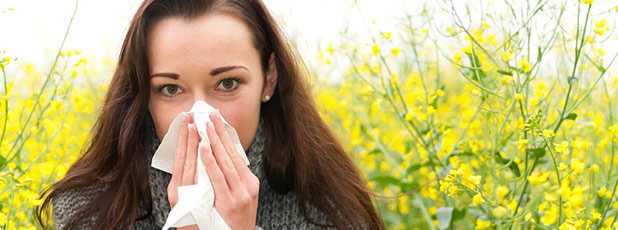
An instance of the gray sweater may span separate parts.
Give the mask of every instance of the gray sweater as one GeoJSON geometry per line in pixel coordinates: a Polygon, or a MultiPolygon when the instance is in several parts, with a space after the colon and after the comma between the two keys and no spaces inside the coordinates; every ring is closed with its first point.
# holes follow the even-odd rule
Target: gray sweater
{"type": "MultiPolygon", "coordinates": [[[[260,188],[256,224],[258,229],[321,229],[323,228],[312,224],[302,215],[294,192],[289,192],[284,195],[277,194],[269,185],[264,172],[262,161],[262,153],[264,145],[264,122],[260,120],[256,134],[246,153],[250,162],[250,170],[260,179],[260,188]]],[[[167,196],[167,187],[172,175],[149,166],[149,177],[152,199],[152,214],[147,219],[139,221],[135,224],[134,229],[161,229],[166,221],[170,208],[167,196]]],[[[65,229],[69,219],[88,204],[90,200],[106,188],[107,184],[97,184],[97,185],[85,188],[75,189],[61,194],[52,201],[54,224],[55,229],[65,229]]],[[[147,123],[152,134],[147,141],[149,147],[148,154],[148,163],[152,160],[153,155],[160,143],[158,139],[151,119],[147,119],[147,123]]],[[[330,223],[325,215],[309,203],[308,210],[312,218],[322,223],[330,223]]],[[[96,221],[94,215],[80,221],[77,229],[88,229],[96,221]]],[[[140,205],[138,215],[148,212],[146,205],[140,205]]]]}

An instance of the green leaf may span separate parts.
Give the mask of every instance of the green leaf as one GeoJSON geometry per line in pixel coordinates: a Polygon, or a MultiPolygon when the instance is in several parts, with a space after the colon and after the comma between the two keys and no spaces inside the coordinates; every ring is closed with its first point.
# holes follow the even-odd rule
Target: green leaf
{"type": "Polygon", "coordinates": [[[406,170],[406,174],[410,174],[416,171],[427,164],[420,163],[418,164],[413,164],[409,166],[408,167],[406,170]]]}
{"type": "Polygon", "coordinates": [[[571,120],[575,121],[576,117],[577,119],[577,114],[573,113],[571,113],[564,118],[566,120],[571,120]]]}
{"type": "Polygon", "coordinates": [[[379,175],[368,180],[373,181],[374,181],[382,185],[395,185],[400,186],[401,184],[401,180],[393,177],[391,176],[381,175],[379,175]]]}
{"type": "Polygon", "coordinates": [[[467,212],[468,212],[465,207],[461,209],[455,209],[453,213],[453,221],[456,221],[464,218],[467,212]]]}
{"type": "Polygon", "coordinates": [[[519,168],[515,162],[510,160],[511,159],[504,159],[497,150],[494,154],[497,161],[501,164],[506,165],[508,164],[509,169],[518,177],[521,175],[519,168]]]}
{"type": "Polygon", "coordinates": [[[501,146],[506,146],[506,145],[511,138],[513,137],[514,133],[515,132],[509,132],[508,135],[507,135],[501,140],[500,145],[501,146]]]}
{"type": "Polygon", "coordinates": [[[436,215],[438,223],[438,228],[441,229],[445,229],[449,228],[452,220],[454,207],[441,207],[436,210],[436,215]]]}
{"type": "Polygon", "coordinates": [[[527,149],[529,155],[531,153],[533,158],[542,158],[546,153],[545,149],[543,148],[535,148],[531,149],[527,149]]]}
{"type": "Polygon", "coordinates": [[[5,164],[7,163],[5,158],[2,156],[0,156],[0,169],[4,168],[5,164]]]}
{"type": "Polygon", "coordinates": [[[503,75],[513,76],[512,72],[511,72],[504,70],[498,70],[497,72],[503,75]]]}

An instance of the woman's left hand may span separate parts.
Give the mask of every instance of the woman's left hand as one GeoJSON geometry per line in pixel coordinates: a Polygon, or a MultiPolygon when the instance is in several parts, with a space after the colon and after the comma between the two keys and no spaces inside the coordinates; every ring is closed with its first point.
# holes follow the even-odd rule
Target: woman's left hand
{"type": "Polygon", "coordinates": [[[215,193],[215,197],[214,206],[219,213],[231,229],[255,229],[259,190],[259,180],[250,170],[242,158],[237,151],[228,134],[224,123],[218,110],[210,114],[210,118],[213,123],[208,123],[207,131],[211,149],[207,147],[205,142],[200,145],[200,158],[204,164],[215,193]]]}

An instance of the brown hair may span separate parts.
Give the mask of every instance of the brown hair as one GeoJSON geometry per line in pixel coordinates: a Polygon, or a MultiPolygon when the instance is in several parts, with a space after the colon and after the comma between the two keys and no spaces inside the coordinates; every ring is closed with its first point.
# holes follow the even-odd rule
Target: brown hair
{"type": "Polygon", "coordinates": [[[307,212],[307,202],[311,203],[326,215],[334,226],[340,229],[368,227],[372,229],[384,229],[383,223],[370,198],[371,193],[358,170],[318,113],[305,80],[300,61],[286,43],[277,25],[261,1],[257,0],[145,0],[139,8],[130,25],[120,53],[118,65],[110,84],[101,113],[93,129],[93,136],[84,154],[70,167],[65,177],[43,191],[44,203],[35,210],[38,222],[44,226],[42,219],[43,212],[49,209],[51,200],[64,191],[94,185],[101,181],[109,183],[102,195],[94,198],[88,208],[72,218],[71,226],[84,217],[98,212],[96,228],[115,228],[127,222],[131,225],[150,214],[138,217],[138,202],[143,202],[151,208],[152,200],[148,179],[148,166],[145,154],[134,154],[145,152],[147,147],[142,142],[148,135],[146,126],[143,121],[150,116],[148,109],[149,93],[148,64],[146,50],[148,30],[157,22],[170,16],[190,20],[207,13],[220,12],[233,15],[243,20],[252,32],[255,45],[260,54],[263,70],[266,71],[270,54],[274,53],[278,75],[276,89],[269,102],[261,104],[261,115],[265,123],[265,143],[263,158],[267,179],[276,192],[283,194],[291,191],[296,194],[301,212],[312,223],[325,226],[310,217],[307,212]]]}

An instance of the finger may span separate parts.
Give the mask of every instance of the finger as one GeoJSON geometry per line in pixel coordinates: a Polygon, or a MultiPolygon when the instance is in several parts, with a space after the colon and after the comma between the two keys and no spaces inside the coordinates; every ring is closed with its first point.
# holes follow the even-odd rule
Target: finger
{"type": "Polygon", "coordinates": [[[222,172],[217,163],[212,153],[209,142],[206,141],[199,144],[200,151],[200,158],[204,164],[205,168],[214,190],[216,199],[228,200],[230,196],[230,192],[229,187],[222,172]]]}
{"type": "Polygon", "coordinates": [[[173,206],[177,203],[177,188],[181,183],[182,178],[183,166],[186,157],[187,129],[189,118],[188,114],[182,113],[181,116],[181,123],[179,132],[177,140],[177,144],[174,161],[172,175],[170,182],[167,189],[170,205],[173,206]]]}
{"type": "Polygon", "coordinates": [[[184,167],[182,175],[182,185],[190,185],[195,184],[196,161],[197,157],[198,139],[198,135],[195,123],[190,123],[188,126],[188,134],[186,150],[186,157],[183,168],[184,167]]]}
{"type": "Polygon", "coordinates": [[[233,163],[240,178],[241,183],[243,183],[245,187],[251,194],[255,193],[256,195],[259,190],[259,179],[254,175],[246,164],[243,158],[241,157],[232,141],[231,137],[226,128],[223,119],[218,110],[215,110],[215,114],[211,114],[211,120],[213,120],[215,128],[218,132],[220,138],[227,151],[227,152],[233,163]]]}
{"type": "Polygon", "coordinates": [[[188,131],[188,123],[187,114],[182,114],[181,123],[179,132],[178,136],[176,149],[174,162],[172,174],[172,180],[176,179],[176,181],[181,181],[182,177],[183,168],[186,157],[186,151],[188,131]]]}
{"type": "Polygon", "coordinates": [[[173,208],[176,204],[178,201],[178,184],[172,181],[170,181],[167,188],[168,200],[170,204],[170,208],[173,208]]]}
{"type": "Polygon", "coordinates": [[[249,176],[254,174],[252,173],[245,163],[244,159],[241,157],[232,141],[230,136],[227,130],[224,122],[218,110],[211,114],[211,119],[214,123],[215,129],[225,149],[233,163],[238,174],[243,182],[244,183],[249,176]]]}
{"type": "Polygon", "coordinates": [[[243,190],[244,187],[236,170],[234,165],[220,139],[214,126],[212,122],[208,122],[207,126],[207,130],[208,136],[210,140],[213,154],[229,186],[232,191],[243,190]]]}

